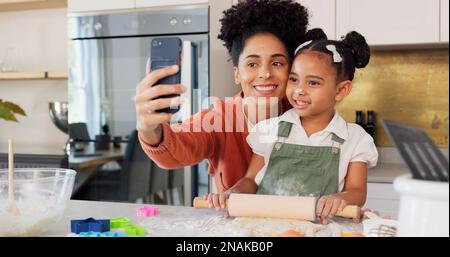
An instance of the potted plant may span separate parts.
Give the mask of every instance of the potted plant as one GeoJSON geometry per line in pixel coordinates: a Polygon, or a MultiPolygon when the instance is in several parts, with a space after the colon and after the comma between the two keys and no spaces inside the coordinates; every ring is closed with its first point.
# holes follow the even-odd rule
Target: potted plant
{"type": "Polygon", "coordinates": [[[3,101],[1,98],[0,101],[0,119],[3,119],[7,121],[11,121],[18,122],[17,118],[16,120],[16,115],[19,115],[26,116],[26,114],[24,110],[18,105],[11,102],[3,101]]]}

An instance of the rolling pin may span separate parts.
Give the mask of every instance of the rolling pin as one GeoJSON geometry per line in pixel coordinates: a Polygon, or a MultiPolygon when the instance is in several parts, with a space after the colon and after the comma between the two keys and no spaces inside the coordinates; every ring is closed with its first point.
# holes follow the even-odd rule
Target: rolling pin
{"type": "MultiPolygon", "coordinates": [[[[239,217],[256,217],[275,218],[298,219],[311,221],[315,221],[316,217],[316,209],[317,197],[284,196],[251,194],[230,194],[229,198],[226,201],[226,207],[230,216],[239,217]]],[[[342,211],[337,213],[336,216],[351,218],[359,218],[361,213],[360,207],[355,205],[347,205],[342,211]]],[[[200,197],[194,198],[193,206],[196,208],[209,208],[208,201],[200,197]]]]}

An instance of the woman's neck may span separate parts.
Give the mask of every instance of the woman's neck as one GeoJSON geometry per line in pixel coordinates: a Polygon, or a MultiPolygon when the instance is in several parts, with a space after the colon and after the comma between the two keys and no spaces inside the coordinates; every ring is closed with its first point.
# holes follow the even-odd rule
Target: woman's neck
{"type": "Polygon", "coordinates": [[[300,117],[302,126],[303,126],[308,137],[313,134],[317,132],[321,131],[326,128],[331,121],[335,113],[334,109],[327,112],[325,112],[317,115],[302,117],[300,117]]]}

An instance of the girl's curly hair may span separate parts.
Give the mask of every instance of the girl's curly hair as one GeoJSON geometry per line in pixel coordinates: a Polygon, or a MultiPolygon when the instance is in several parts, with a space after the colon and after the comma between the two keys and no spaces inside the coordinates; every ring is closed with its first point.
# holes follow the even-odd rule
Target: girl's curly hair
{"type": "Polygon", "coordinates": [[[308,12],[306,8],[300,4],[292,0],[240,0],[238,4],[223,12],[224,14],[220,21],[222,25],[218,38],[224,41],[224,45],[230,54],[234,65],[237,66],[239,56],[242,52],[245,45],[246,40],[252,36],[259,33],[269,33],[275,35],[284,44],[289,55],[292,56],[296,47],[304,41],[308,23],[308,12]]]}
{"type": "Polygon", "coordinates": [[[299,55],[303,52],[310,51],[316,51],[333,56],[333,53],[326,47],[330,45],[334,45],[341,58],[344,59],[340,62],[332,63],[337,73],[339,81],[348,80],[353,81],[355,70],[357,68],[364,68],[369,63],[370,57],[370,48],[365,39],[362,35],[355,31],[351,31],[344,36],[341,40],[328,40],[326,35],[321,28],[316,28],[307,32],[305,38],[309,43],[301,47],[296,54],[297,57],[299,55]]]}

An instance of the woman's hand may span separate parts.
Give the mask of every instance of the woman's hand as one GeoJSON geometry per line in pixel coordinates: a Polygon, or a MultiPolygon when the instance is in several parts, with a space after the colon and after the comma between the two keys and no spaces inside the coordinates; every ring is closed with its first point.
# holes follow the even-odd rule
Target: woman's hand
{"type": "Polygon", "coordinates": [[[147,76],[136,86],[136,95],[134,99],[136,108],[137,122],[136,128],[143,139],[151,145],[155,145],[159,144],[162,138],[161,128],[161,124],[169,122],[174,114],[166,113],[159,113],[155,111],[172,106],[182,104],[183,100],[181,97],[155,99],[161,96],[173,94],[180,94],[186,91],[185,87],[179,84],[175,85],[155,85],[160,79],[177,73],[179,70],[179,66],[173,66],[160,69],[149,72],[149,62],[147,62],[147,76]]]}
{"type": "Polygon", "coordinates": [[[346,201],[337,197],[333,195],[325,195],[327,196],[322,196],[318,201],[316,208],[316,215],[320,217],[322,224],[328,224],[328,219],[334,217],[338,211],[342,211],[346,206],[347,205],[346,201]]]}
{"type": "Polygon", "coordinates": [[[203,196],[203,199],[208,201],[209,208],[214,208],[218,211],[224,211],[224,216],[225,218],[229,217],[228,211],[227,210],[226,201],[229,197],[230,194],[226,192],[224,193],[217,194],[213,193],[210,193],[203,196]]]}

